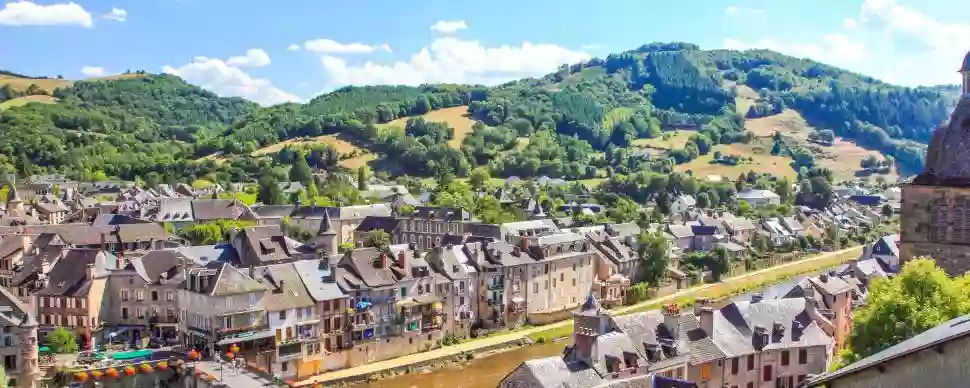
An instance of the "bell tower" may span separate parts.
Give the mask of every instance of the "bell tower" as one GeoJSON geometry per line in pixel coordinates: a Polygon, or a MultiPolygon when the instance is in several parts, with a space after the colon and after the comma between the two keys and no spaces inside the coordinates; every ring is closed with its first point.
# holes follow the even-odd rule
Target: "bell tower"
{"type": "Polygon", "coordinates": [[[970,51],[965,56],[961,67],[959,71],[958,71],[961,75],[962,84],[961,93],[961,98],[965,99],[970,98],[970,51]]]}

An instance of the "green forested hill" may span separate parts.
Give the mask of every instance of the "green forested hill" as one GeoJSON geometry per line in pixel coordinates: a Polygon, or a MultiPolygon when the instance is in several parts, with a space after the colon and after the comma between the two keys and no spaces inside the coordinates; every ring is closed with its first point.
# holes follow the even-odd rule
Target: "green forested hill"
{"type": "MultiPolygon", "coordinates": [[[[578,64],[565,64],[557,71],[541,78],[523,79],[496,86],[450,85],[348,87],[315,98],[306,104],[287,104],[265,108],[237,98],[221,98],[170,75],[78,83],[56,91],[57,105],[29,104],[0,113],[0,169],[22,173],[61,171],[81,179],[107,175],[128,179],[173,180],[219,173],[238,179],[260,175],[288,157],[253,160],[247,154],[259,148],[293,138],[334,134],[381,155],[374,167],[412,175],[431,176],[445,172],[463,176],[477,165],[488,165],[493,175],[602,177],[609,171],[627,172],[639,169],[640,163],[623,150],[636,138],[655,137],[668,127],[686,127],[700,130],[684,149],[669,152],[670,162],[681,163],[707,153],[713,145],[750,140],[744,132],[743,115],[736,114],[734,84],[751,86],[761,96],[747,116],[761,116],[789,108],[799,111],[814,127],[828,129],[867,148],[882,150],[911,171],[919,168],[932,129],[945,119],[954,99],[951,88],[903,88],[827,65],[767,51],[702,50],[688,43],[656,43],[578,64]],[[420,115],[435,109],[468,105],[469,116],[479,121],[459,150],[446,144],[452,135],[446,126],[411,119],[404,129],[381,125],[401,117],[420,115]],[[218,152],[224,163],[201,158],[218,152]]],[[[310,163],[322,168],[334,167],[334,158],[326,157],[310,163]]]]}

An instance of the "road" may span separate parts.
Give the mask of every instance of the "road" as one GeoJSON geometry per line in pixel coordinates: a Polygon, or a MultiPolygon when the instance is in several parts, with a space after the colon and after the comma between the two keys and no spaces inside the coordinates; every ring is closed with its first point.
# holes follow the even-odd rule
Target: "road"
{"type": "MultiPolygon", "coordinates": [[[[432,360],[450,357],[524,339],[529,335],[573,324],[571,319],[554,323],[487,337],[437,349],[354,367],[334,371],[318,375],[313,378],[296,382],[295,386],[304,386],[371,374],[387,370],[399,368],[432,360]]],[[[764,274],[783,270],[790,267],[815,261],[824,260],[840,255],[854,252],[861,253],[862,246],[824,253],[815,256],[729,278],[719,283],[710,283],[679,291],[665,296],[618,308],[611,310],[614,315],[621,315],[649,305],[669,301],[675,301],[684,297],[699,293],[716,286],[757,277],[764,274]]]]}

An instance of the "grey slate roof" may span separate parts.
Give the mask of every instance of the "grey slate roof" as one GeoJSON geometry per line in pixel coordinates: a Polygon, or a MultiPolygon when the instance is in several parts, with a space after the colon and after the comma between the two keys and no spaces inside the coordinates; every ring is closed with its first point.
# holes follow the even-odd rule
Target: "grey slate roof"
{"type": "Polygon", "coordinates": [[[227,219],[231,220],[238,219],[247,210],[247,206],[238,200],[232,199],[199,199],[191,201],[191,206],[194,213],[194,218],[201,221],[208,220],[212,220],[227,219]]]}
{"type": "Polygon", "coordinates": [[[268,311],[281,311],[312,306],[314,302],[306,288],[300,275],[292,263],[285,263],[256,268],[253,270],[254,278],[267,288],[265,295],[261,302],[263,307],[268,311]]]}
{"type": "Polygon", "coordinates": [[[951,320],[877,353],[833,372],[827,373],[812,379],[808,382],[808,386],[817,386],[876,366],[892,360],[907,356],[907,355],[964,337],[970,334],[970,315],[965,315],[951,320]]]}
{"type": "Polygon", "coordinates": [[[331,269],[327,266],[325,262],[316,260],[302,260],[292,263],[299,275],[311,298],[316,301],[321,301],[337,299],[346,297],[340,289],[336,282],[329,282],[324,279],[334,274],[330,273],[331,269]]]}
{"type": "Polygon", "coordinates": [[[784,299],[764,300],[756,303],[748,302],[734,302],[714,312],[714,329],[713,342],[724,352],[726,357],[736,357],[758,352],[754,345],[754,330],[757,325],[769,331],[770,342],[763,349],[781,349],[798,347],[827,346],[834,341],[810,317],[806,310],[806,301],[802,298],[782,298],[784,299]],[[782,335],[773,335],[773,329],[776,322],[784,328],[782,335]],[[803,329],[797,331],[792,329],[797,321],[803,329]]]}
{"type": "Polygon", "coordinates": [[[685,225],[668,225],[668,232],[676,238],[682,238],[693,237],[694,233],[691,226],[685,225]]]}

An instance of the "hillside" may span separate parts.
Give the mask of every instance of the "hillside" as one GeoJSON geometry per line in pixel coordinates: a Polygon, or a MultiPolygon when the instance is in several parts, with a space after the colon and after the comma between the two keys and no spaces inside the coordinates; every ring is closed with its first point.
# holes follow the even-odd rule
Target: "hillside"
{"type": "MultiPolygon", "coordinates": [[[[832,152],[792,143],[813,157],[796,156],[799,167],[830,167],[856,164],[841,159],[845,154],[861,155],[869,151],[845,150],[844,145],[860,146],[894,158],[901,170],[911,172],[920,169],[926,142],[935,125],[944,120],[953,102],[951,87],[903,88],[816,62],[767,51],[702,50],[687,43],[655,43],[582,63],[566,65],[544,77],[519,80],[492,87],[456,85],[346,87],[304,103],[262,108],[241,99],[221,98],[169,75],[149,75],[139,78],[81,81],[65,86],[62,80],[27,80],[48,83],[58,103],[9,107],[0,116],[0,168],[26,173],[59,170],[80,177],[101,173],[128,179],[175,179],[213,175],[243,179],[264,174],[292,156],[273,158],[273,154],[299,146],[309,146],[319,168],[358,167],[364,163],[397,174],[435,176],[445,172],[465,177],[475,166],[488,166],[494,176],[557,176],[576,179],[593,179],[645,169],[669,170],[668,159],[679,165],[677,170],[699,171],[715,151],[762,158],[756,138],[785,123],[793,112],[805,120],[800,141],[819,129],[832,130],[839,139],[832,152]],[[644,159],[631,145],[666,146],[661,159],[644,159]],[[663,131],[681,130],[664,141],[663,131]]],[[[790,174],[776,169],[781,160],[766,158],[751,165],[767,172],[790,174]]],[[[4,73],[0,77],[19,77],[4,73]]]]}

